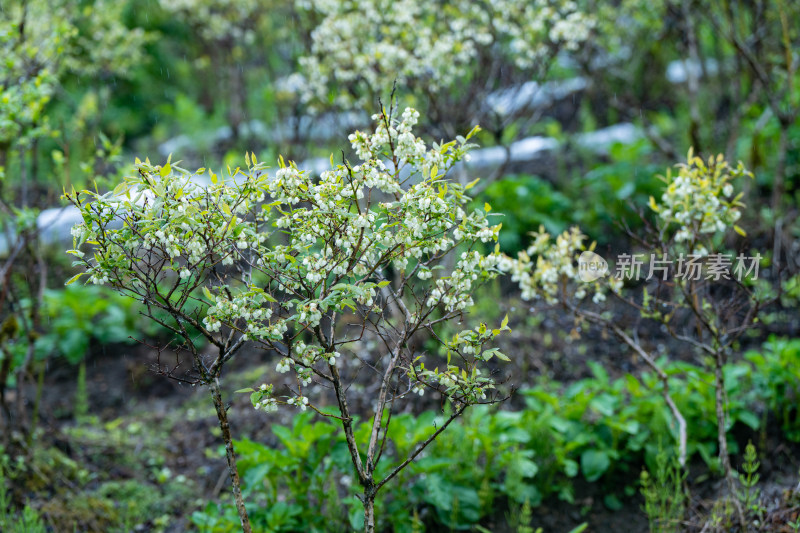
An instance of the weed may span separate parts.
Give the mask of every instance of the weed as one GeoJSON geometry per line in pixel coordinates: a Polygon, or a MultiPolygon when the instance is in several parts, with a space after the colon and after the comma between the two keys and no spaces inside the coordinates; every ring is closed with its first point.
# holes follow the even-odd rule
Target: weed
{"type": "Polygon", "coordinates": [[[680,531],[680,523],[683,517],[685,509],[686,495],[683,485],[686,475],[675,456],[670,456],[660,447],[659,452],[656,457],[656,465],[652,476],[647,470],[643,470],[640,477],[641,491],[645,501],[644,509],[648,517],[651,533],[671,533],[680,531]]]}

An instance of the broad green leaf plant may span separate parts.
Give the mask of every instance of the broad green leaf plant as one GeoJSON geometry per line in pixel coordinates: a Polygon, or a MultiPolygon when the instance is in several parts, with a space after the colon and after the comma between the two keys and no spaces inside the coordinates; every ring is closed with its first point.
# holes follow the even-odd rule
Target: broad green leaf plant
{"type": "Polygon", "coordinates": [[[136,172],[110,193],[69,191],[65,197],[81,210],[84,222],[74,227],[74,254],[82,270],[69,283],[85,276],[91,283],[103,283],[144,302],[150,316],[179,336],[192,359],[196,382],[210,388],[224,438],[235,499],[244,531],[251,530],[240,489],[233,444],[219,386],[224,365],[249,342],[274,354],[277,371],[291,376],[288,381],[258,384],[247,390],[256,409],[270,412],[284,405],[304,411],[308,409],[340,421],[362,493],[366,532],[375,530],[374,501],[379,491],[472,404],[497,402],[502,398],[486,369],[488,360],[508,358],[488,345],[507,325],[491,328],[483,325],[448,338],[439,337],[440,326],[459,319],[470,307],[476,286],[497,276],[499,255],[482,253],[486,243],[496,242],[500,225],[491,224],[488,209],[469,211],[467,188],[447,179],[448,170],[472,148],[468,141],[477,129],[448,143],[428,145],[412,132],[420,114],[409,107],[400,116],[393,106],[373,116],[375,128],[372,133],[356,132],[348,137],[357,161],[334,164],[317,178],[282,160],[273,175],[252,155],[246,156],[247,168],[229,169],[225,177],[201,169],[194,174],[169,161],[162,166],[136,160],[136,172]],[[428,391],[440,394],[451,402],[450,416],[382,478],[375,477],[386,443],[391,416],[407,397],[428,391]],[[373,414],[367,443],[355,439],[350,386],[360,371],[368,376],[373,414]],[[431,359],[416,348],[419,335],[431,336],[445,348],[446,360],[431,359]],[[320,405],[320,384],[335,394],[335,406],[320,405]],[[195,335],[204,339],[215,353],[199,350],[195,335]],[[210,175],[209,185],[198,184],[199,175],[210,175]]]}

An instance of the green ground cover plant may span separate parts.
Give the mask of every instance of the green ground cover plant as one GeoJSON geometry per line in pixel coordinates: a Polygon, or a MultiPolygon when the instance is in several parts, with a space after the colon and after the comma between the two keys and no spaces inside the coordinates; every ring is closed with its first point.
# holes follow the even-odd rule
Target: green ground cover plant
{"type": "MultiPolygon", "coordinates": [[[[675,443],[677,427],[659,392],[660,379],[654,372],[611,379],[601,366],[594,364],[592,377],[567,384],[548,382],[517,392],[525,398],[524,409],[508,411],[487,406],[473,407],[397,478],[398,489],[376,507],[379,530],[414,531],[418,520],[424,516],[428,526],[458,530],[472,528],[493,515],[499,506],[541,505],[548,497],[574,502],[574,481],[579,477],[607,488],[604,504],[613,509],[638,492],[637,472],[646,467],[652,473],[642,488],[656,531],[673,531],[685,507],[665,490],[684,491],[676,476],[686,476],[678,462],[675,443]]],[[[237,443],[244,495],[252,508],[251,521],[265,531],[346,531],[363,527],[344,435],[334,422],[317,420],[308,412],[295,415],[291,426],[273,425],[276,446],[245,440],[237,443]]],[[[789,375],[766,381],[764,371],[800,362],[800,340],[773,340],[748,353],[747,360],[725,365],[729,434],[736,428],[757,437],[768,430],[768,421],[783,416],[772,407],[785,394],[800,393],[800,381],[789,375]]],[[[664,364],[675,403],[686,418],[688,428],[687,461],[699,459],[712,470],[720,470],[715,413],[714,373],[694,364],[673,362],[664,364]]],[[[419,415],[396,415],[389,435],[393,446],[386,452],[401,457],[427,437],[431,427],[446,420],[448,414],[427,411],[419,415]]],[[[195,512],[192,519],[201,531],[218,533],[238,530],[238,518],[232,504],[209,503],[205,509],[195,512]]],[[[800,426],[796,417],[781,429],[784,435],[793,436],[800,426]]],[[[745,451],[736,440],[730,439],[731,455],[739,456],[745,451]]],[[[369,425],[361,421],[354,434],[366,439],[369,425]]]]}

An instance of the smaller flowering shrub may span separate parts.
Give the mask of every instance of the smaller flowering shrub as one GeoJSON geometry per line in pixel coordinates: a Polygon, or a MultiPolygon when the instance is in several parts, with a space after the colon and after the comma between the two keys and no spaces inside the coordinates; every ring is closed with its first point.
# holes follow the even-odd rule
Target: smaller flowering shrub
{"type": "MultiPolygon", "coordinates": [[[[533,244],[515,258],[501,257],[497,265],[519,284],[523,299],[542,299],[548,304],[560,304],[575,314],[578,320],[596,324],[612,332],[649,365],[660,378],[664,397],[675,418],[680,462],[686,459],[686,423],[670,394],[668,377],[635,329],[615,320],[613,308],[603,309],[607,295],[613,294],[617,300],[634,308],[642,318],[654,320],[673,338],[701,354],[712,357],[716,380],[720,459],[724,471],[730,476],[725,417],[723,364],[728,359],[732,344],[754,321],[760,309],[767,303],[764,297],[752,291],[748,286],[758,272],[757,265],[744,269],[741,264],[733,268],[730,254],[724,253],[724,236],[731,229],[743,236],[745,231],[735,224],[741,218],[742,194],[734,195],[734,180],[751,174],[740,164],[734,169],[720,155],[704,161],[689,151],[687,163],[678,165],[676,174],[669,171],[662,178],[665,188],[659,202],[650,197],[650,207],[656,216],[648,234],[636,239],[646,247],[644,253],[622,254],[612,275],[608,275],[608,265],[585,244],[586,238],[577,227],[564,232],[555,239],[542,230],[533,235],[533,244]],[[602,262],[606,270],[597,276],[585,276],[586,261],[602,262]],[[640,300],[624,289],[645,276],[640,300]],[[596,310],[584,301],[590,293],[596,310]],[[725,291],[714,290],[713,284],[724,285],[725,291]],[[648,256],[649,265],[642,259],[648,256]]],[[[736,260],[746,260],[741,252],[736,260]]],[[[760,254],[750,260],[757,262],[760,254]]]]}
{"type": "MultiPolygon", "coordinates": [[[[716,249],[715,243],[729,228],[744,236],[746,232],[735,223],[741,218],[742,192],[734,196],[734,180],[751,175],[740,162],[736,168],[731,167],[720,155],[707,162],[690,151],[686,163],[677,165],[677,175],[669,170],[661,178],[666,185],[660,202],[650,197],[650,209],[657,215],[656,226],[657,236],[665,246],[654,246],[661,257],[681,257],[683,253],[698,258],[709,256],[709,249],[716,249]]],[[[554,304],[567,295],[579,302],[591,293],[594,304],[604,303],[609,292],[619,294],[623,285],[623,280],[632,278],[634,274],[631,270],[635,263],[619,264],[616,275],[591,281],[581,279],[579,268],[579,256],[586,251],[593,252],[594,244],[587,246],[587,238],[576,226],[554,238],[542,228],[532,235],[533,240],[527,249],[515,258],[504,257],[498,261],[501,269],[511,274],[513,281],[519,284],[524,299],[543,299],[549,304],[554,304]]]]}
{"type": "Polygon", "coordinates": [[[71,192],[66,197],[80,208],[85,222],[74,227],[74,254],[83,270],[69,284],[85,274],[92,283],[105,283],[144,302],[153,318],[181,337],[193,358],[196,381],[210,386],[227,446],[231,477],[243,527],[248,527],[218,382],[224,365],[248,341],[277,354],[276,370],[291,379],[248,389],[254,408],[269,412],[284,404],[340,420],[363,492],[366,530],[374,530],[374,502],[377,492],[470,405],[500,400],[485,366],[491,358],[508,359],[489,344],[508,324],[491,329],[484,324],[444,340],[436,334],[440,324],[460,318],[472,305],[475,286],[498,275],[499,254],[481,254],[482,244],[496,241],[500,226],[489,223],[489,209],[468,211],[468,187],[449,181],[444,175],[472,146],[468,141],[477,129],[448,143],[428,145],[412,133],[420,114],[408,108],[398,117],[393,107],[373,116],[375,132],[354,132],[349,139],[359,162],[334,165],[317,179],[282,161],[272,177],[253,155],[246,156],[247,168],[230,170],[224,179],[210,172],[210,186],[198,186],[195,175],[168,161],[162,166],[136,160],[136,173],[109,194],[71,192]],[[381,479],[374,477],[386,441],[391,412],[404,397],[426,391],[439,392],[452,403],[452,415],[413,452],[381,479]],[[368,444],[356,442],[347,391],[363,365],[376,374],[378,388],[368,444]],[[446,365],[432,364],[414,349],[416,336],[429,335],[447,349],[446,365]],[[316,404],[320,383],[333,390],[338,403],[332,412],[316,404]],[[193,338],[195,330],[218,350],[214,357],[200,351],[193,338]],[[381,345],[382,353],[363,353],[364,341],[381,345]],[[167,324],[156,312],[172,316],[167,324]],[[91,254],[81,250],[87,244],[93,247],[91,254]]]}
{"type": "MultiPolygon", "coordinates": [[[[753,175],[740,164],[734,169],[720,155],[705,162],[690,151],[686,163],[677,165],[678,173],[667,172],[665,176],[659,176],[666,184],[660,202],[650,197],[650,208],[657,216],[654,229],[658,242],[651,242],[653,250],[661,258],[678,258],[685,254],[697,257],[707,257],[710,250],[719,249],[719,241],[730,228],[742,235],[746,233],[735,223],[741,218],[742,194],[734,195],[734,179],[753,175]]],[[[526,251],[519,253],[517,258],[503,257],[498,260],[499,267],[512,275],[512,280],[519,284],[524,299],[543,299],[549,304],[557,303],[567,296],[581,301],[590,293],[595,304],[604,302],[608,293],[621,294],[624,279],[632,279],[634,263],[619,263],[615,275],[584,282],[580,275],[580,254],[594,251],[594,244],[587,247],[586,237],[576,226],[554,238],[542,228],[532,235],[533,241],[526,251]]],[[[676,276],[677,284],[683,281],[680,276],[676,276]]]]}

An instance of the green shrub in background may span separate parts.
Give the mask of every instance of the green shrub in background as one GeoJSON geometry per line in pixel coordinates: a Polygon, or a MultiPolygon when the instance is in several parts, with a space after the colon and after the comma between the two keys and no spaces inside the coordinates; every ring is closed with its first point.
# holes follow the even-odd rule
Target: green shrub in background
{"type": "Polygon", "coordinates": [[[659,194],[660,184],[651,178],[662,171],[662,165],[658,164],[657,154],[653,154],[653,148],[648,141],[641,139],[627,144],[615,143],[609,150],[609,162],[594,163],[591,169],[582,176],[577,177],[562,186],[568,196],[574,200],[574,223],[580,225],[601,244],[608,244],[612,239],[612,235],[618,235],[617,225],[622,222],[633,228],[641,227],[641,220],[632,206],[641,206],[647,203],[649,196],[659,194]]]}
{"type": "MultiPolygon", "coordinates": [[[[606,507],[621,508],[621,499],[638,493],[639,473],[645,464],[653,473],[662,470],[666,451],[661,444],[676,441],[671,415],[660,394],[658,377],[650,373],[611,379],[600,364],[589,363],[593,376],[567,385],[547,381],[522,392],[526,407],[518,411],[505,411],[478,405],[441,435],[424,455],[398,476],[397,489],[377,507],[378,530],[413,532],[418,518],[435,528],[468,529],[499,514],[502,509],[526,504],[537,505],[550,496],[573,502],[573,480],[580,476],[603,487],[606,507]]],[[[360,503],[355,498],[356,482],[351,493],[341,494],[335,488],[336,480],[353,479],[343,434],[331,422],[312,422],[311,413],[300,413],[289,427],[276,425],[271,429],[280,442],[273,447],[247,440],[237,442],[245,496],[254,526],[264,531],[344,531],[361,527],[360,503]],[[341,501],[350,509],[349,517],[340,516],[341,501]]],[[[748,351],[745,361],[725,366],[730,425],[764,431],[764,417],[773,412],[782,418],[784,434],[796,440],[800,427],[796,412],[784,414],[787,399],[800,394],[800,340],[771,340],[759,351],[748,351]]],[[[689,457],[698,456],[712,469],[718,469],[713,373],[691,363],[673,362],[663,366],[670,377],[674,400],[687,419],[689,457]]],[[[395,415],[386,453],[401,455],[416,446],[445,416],[429,411],[416,416],[395,415]]],[[[193,521],[203,533],[234,532],[240,527],[234,505],[211,503],[193,515],[193,521]]],[[[369,428],[362,423],[355,435],[364,440],[369,428]]],[[[737,442],[730,440],[731,453],[739,453],[737,442]]]]}
{"type": "Polygon", "coordinates": [[[751,350],[745,353],[745,359],[751,362],[758,371],[753,373],[752,379],[756,388],[766,403],[769,410],[778,416],[783,433],[793,442],[800,442],[800,409],[798,409],[798,401],[800,394],[800,339],[779,339],[773,336],[764,346],[763,351],[751,350]]]}
{"type": "Polygon", "coordinates": [[[537,176],[511,176],[495,181],[484,190],[476,204],[481,205],[485,202],[489,203],[493,209],[502,214],[503,230],[498,238],[502,250],[508,253],[514,253],[525,248],[525,243],[530,229],[543,225],[548,231],[560,233],[574,222],[574,203],[571,198],[555,189],[551,183],[537,176]]]}
{"type": "MultiPolygon", "coordinates": [[[[132,344],[145,337],[165,336],[169,332],[152,321],[142,319],[139,302],[122,296],[103,286],[88,286],[71,285],[61,289],[45,291],[42,313],[43,331],[35,340],[35,360],[42,360],[52,357],[62,357],[72,365],[80,364],[88,354],[92,345],[104,345],[121,343],[132,344]]],[[[19,360],[25,356],[26,344],[21,343],[10,343],[11,353],[19,360]]],[[[31,302],[25,299],[22,312],[27,312],[31,302]]]]}
{"type": "Polygon", "coordinates": [[[11,335],[5,344],[3,352],[10,357],[9,372],[3,378],[8,386],[15,387],[19,378],[17,370],[32,368],[37,376],[37,393],[35,397],[33,420],[38,419],[39,406],[44,379],[45,361],[54,358],[62,358],[72,365],[79,365],[77,376],[77,390],[74,402],[74,414],[77,419],[84,419],[89,412],[85,360],[92,345],[104,345],[116,343],[132,343],[134,338],[141,336],[136,302],[124,298],[102,287],[86,286],[44,291],[42,298],[35,303],[29,298],[20,300],[20,312],[27,322],[33,323],[35,314],[39,315],[40,330],[27,335],[11,335]]]}
{"type": "MultiPolygon", "coordinates": [[[[45,291],[43,303],[42,318],[44,332],[35,339],[35,360],[43,360],[49,357],[62,357],[72,364],[79,364],[88,353],[92,343],[104,344],[133,342],[131,337],[140,335],[138,311],[136,302],[122,297],[105,288],[97,286],[71,286],[64,289],[45,291]]],[[[27,347],[23,342],[10,344],[11,353],[15,355],[15,359],[24,358],[27,347]]],[[[29,300],[24,300],[22,312],[27,312],[31,304],[29,300]]]]}
{"type": "Polygon", "coordinates": [[[88,353],[92,342],[103,345],[115,343],[133,343],[131,337],[138,335],[139,320],[136,302],[126,299],[103,287],[95,286],[74,287],[70,286],[62,290],[49,290],[45,295],[46,317],[48,332],[40,338],[39,348],[44,352],[64,356],[72,365],[80,362],[88,353]]]}
{"type": "Polygon", "coordinates": [[[501,250],[507,253],[516,253],[528,246],[530,229],[542,226],[552,235],[559,234],[576,224],[601,245],[610,243],[619,231],[611,231],[621,222],[632,228],[641,227],[641,220],[631,205],[646,205],[649,196],[658,194],[659,183],[651,178],[660,171],[660,166],[651,162],[655,159],[651,145],[643,139],[627,144],[617,143],[611,146],[607,161],[587,160],[590,169],[584,171],[580,166],[572,171],[572,177],[554,183],[538,176],[523,175],[507,176],[490,184],[475,201],[476,207],[488,202],[496,212],[502,213],[503,230],[499,236],[501,250]]]}

